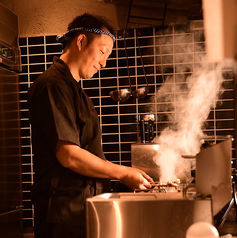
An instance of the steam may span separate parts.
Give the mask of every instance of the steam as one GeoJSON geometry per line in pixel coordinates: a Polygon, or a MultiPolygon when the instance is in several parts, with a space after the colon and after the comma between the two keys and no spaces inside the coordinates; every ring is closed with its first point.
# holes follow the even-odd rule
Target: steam
{"type": "Polygon", "coordinates": [[[182,157],[182,155],[195,155],[199,152],[203,136],[204,138],[203,130],[205,127],[205,121],[208,117],[210,110],[216,106],[216,102],[220,97],[222,89],[223,78],[222,74],[225,67],[233,67],[234,63],[231,59],[220,63],[212,70],[207,67],[196,70],[194,74],[188,77],[185,82],[179,83],[175,82],[174,78],[170,77],[166,78],[164,83],[157,92],[157,96],[155,99],[158,112],[164,112],[171,123],[161,133],[159,137],[155,138],[154,142],[160,144],[159,152],[154,159],[156,163],[160,166],[161,172],[160,182],[165,183],[169,181],[173,181],[179,178],[186,181],[189,179],[190,169],[190,160],[182,157]]]}

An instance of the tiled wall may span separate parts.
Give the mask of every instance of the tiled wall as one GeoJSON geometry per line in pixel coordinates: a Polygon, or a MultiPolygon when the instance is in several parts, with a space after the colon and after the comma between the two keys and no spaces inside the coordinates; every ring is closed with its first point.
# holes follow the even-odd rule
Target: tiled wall
{"type": "MultiPolygon", "coordinates": [[[[183,80],[193,73],[200,64],[201,59],[205,54],[205,49],[204,36],[202,22],[195,22],[190,25],[166,27],[162,29],[158,28],[152,28],[128,30],[125,35],[128,56],[129,72],[131,78],[132,90],[146,85],[143,69],[135,36],[138,35],[139,43],[145,68],[145,73],[147,77],[149,85],[149,93],[144,99],[138,99],[130,96],[128,100],[122,103],[112,100],[109,94],[112,90],[124,88],[129,88],[129,83],[124,44],[124,31],[118,32],[117,39],[111,56],[107,62],[107,66],[91,79],[86,80],[82,80],[83,87],[87,94],[92,98],[98,113],[101,124],[103,149],[107,159],[115,163],[131,166],[131,144],[137,142],[139,136],[138,119],[147,115],[154,116],[155,126],[155,135],[159,135],[161,131],[169,121],[164,111],[157,111],[154,100],[159,88],[167,78],[173,76],[175,84],[183,80]]],[[[53,55],[61,55],[61,46],[56,41],[54,36],[39,36],[39,37],[20,38],[23,69],[20,78],[21,102],[22,140],[23,188],[24,210],[24,226],[29,227],[33,225],[33,213],[30,201],[30,188],[34,177],[32,151],[30,135],[31,131],[28,121],[28,112],[26,103],[27,97],[27,89],[36,78],[40,74],[52,64],[53,55]]],[[[218,135],[234,135],[234,77],[232,69],[225,71],[224,93],[222,96],[222,103],[218,104],[217,108],[211,110],[205,132],[212,136],[215,141],[218,135]]],[[[232,152],[235,154],[235,147],[232,152]]]]}

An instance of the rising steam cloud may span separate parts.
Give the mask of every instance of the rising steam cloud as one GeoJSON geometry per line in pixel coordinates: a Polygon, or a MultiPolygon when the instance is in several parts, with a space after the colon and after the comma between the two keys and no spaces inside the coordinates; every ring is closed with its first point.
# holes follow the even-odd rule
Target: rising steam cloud
{"type": "Polygon", "coordinates": [[[203,130],[205,127],[205,120],[207,119],[211,109],[215,107],[217,101],[221,94],[223,81],[222,72],[225,67],[233,67],[233,60],[227,60],[224,62],[220,62],[212,71],[206,67],[205,69],[201,68],[195,71],[193,75],[187,78],[185,82],[181,84],[175,83],[172,77],[166,79],[163,85],[159,89],[155,99],[158,112],[173,112],[167,114],[171,124],[162,131],[159,137],[155,138],[154,142],[160,145],[158,154],[154,159],[156,163],[160,166],[161,172],[160,182],[164,183],[179,178],[186,181],[189,179],[190,169],[190,160],[182,158],[182,155],[195,155],[199,152],[203,136],[204,138],[203,130]]]}

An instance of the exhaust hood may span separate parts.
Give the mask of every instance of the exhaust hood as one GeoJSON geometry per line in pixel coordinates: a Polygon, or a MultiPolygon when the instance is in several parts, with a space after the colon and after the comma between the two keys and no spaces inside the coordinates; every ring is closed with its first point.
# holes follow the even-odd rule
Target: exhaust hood
{"type": "Polygon", "coordinates": [[[103,0],[107,4],[114,4],[116,9],[117,19],[120,29],[133,28],[150,27],[166,25],[170,25],[178,22],[181,23],[191,19],[202,19],[202,0],[128,0],[103,0]]]}

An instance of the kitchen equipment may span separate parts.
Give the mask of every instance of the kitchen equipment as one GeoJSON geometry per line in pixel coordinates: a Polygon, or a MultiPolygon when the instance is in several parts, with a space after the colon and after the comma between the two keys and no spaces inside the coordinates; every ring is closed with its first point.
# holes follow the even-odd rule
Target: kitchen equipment
{"type": "MultiPolygon", "coordinates": [[[[108,193],[86,199],[87,232],[87,238],[96,238],[100,237],[107,238],[180,238],[185,238],[186,230],[193,224],[197,222],[205,222],[209,224],[213,224],[213,217],[231,200],[231,144],[232,138],[229,137],[221,142],[205,149],[196,155],[196,169],[197,176],[195,184],[175,186],[163,186],[156,182],[153,184],[154,188],[142,190],[135,190],[135,192],[119,193],[108,193]],[[190,197],[188,194],[188,188],[195,189],[190,197]],[[192,187],[187,186],[192,185],[192,187]]],[[[159,144],[134,144],[132,152],[133,153],[132,160],[133,166],[142,169],[149,174],[154,176],[154,180],[159,179],[159,168],[154,162],[152,158],[159,151],[159,144]]]]}
{"type": "Polygon", "coordinates": [[[143,69],[143,71],[144,75],[147,86],[146,87],[142,87],[137,89],[132,92],[131,87],[131,80],[130,76],[128,59],[127,50],[125,34],[126,36],[126,30],[124,30],[124,43],[126,60],[127,70],[129,82],[130,89],[126,88],[112,91],[110,93],[111,98],[115,101],[123,102],[127,100],[130,96],[131,95],[135,98],[141,99],[145,97],[149,91],[149,89],[147,77],[145,71],[145,69],[141,53],[139,42],[137,37],[136,36],[136,40],[143,69]]]}
{"type": "Polygon", "coordinates": [[[182,194],[178,193],[108,193],[89,198],[86,201],[87,227],[87,238],[169,238],[185,238],[185,234],[189,226],[196,222],[202,221],[212,224],[211,199],[199,199],[193,200],[185,198],[182,198],[182,194]]]}
{"type": "Polygon", "coordinates": [[[126,89],[115,90],[110,92],[110,94],[111,98],[115,101],[123,102],[127,100],[130,97],[131,93],[129,89],[125,88],[126,89]]]}
{"type": "Polygon", "coordinates": [[[127,89],[127,88],[111,91],[110,94],[111,98],[115,101],[123,102],[127,100],[130,97],[131,93],[131,81],[129,68],[128,59],[126,43],[125,34],[125,30],[124,32],[124,41],[125,53],[127,69],[128,76],[130,89],[127,89]]]}
{"type": "MultiPolygon", "coordinates": [[[[231,158],[232,138],[228,136],[222,141],[203,150],[196,155],[195,169],[196,179],[195,185],[192,184],[191,188],[195,187],[196,192],[199,196],[204,197],[211,196],[213,201],[213,214],[215,215],[231,200],[232,196],[231,164],[231,158]]],[[[134,167],[142,170],[152,177],[154,181],[158,181],[161,173],[160,167],[154,162],[154,157],[157,156],[159,149],[160,144],[153,144],[149,143],[145,144],[132,144],[131,149],[132,167],[134,167]]],[[[190,161],[190,167],[193,163],[193,155],[187,156],[182,156],[186,158],[190,161]]],[[[191,167],[190,172],[191,174],[191,167]]]]}
{"type": "Polygon", "coordinates": [[[148,81],[147,78],[146,74],[143,60],[142,56],[139,42],[138,37],[136,37],[136,40],[138,48],[139,53],[142,66],[143,70],[143,72],[145,79],[146,83],[146,87],[142,87],[137,89],[132,92],[132,94],[134,98],[138,98],[141,99],[145,97],[149,91],[148,81]]]}
{"type": "Polygon", "coordinates": [[[207,148],[196,155],[196,190],[197,194],[203,197],[206,196],[211,196],[213,203],[213,215],[215,215],[231,200],[232,196],[232,191],[231,168],[231,164],[232,150],[231,152],[232,144],[232,139],[230,136],[229,138],[212,146],[207,148]]]}
{"type": "Polygon", "coordinates": [[[140,169],[147,173],[148,175],[152,177],[154,181],[159,181],[160,175],[160,170],[159,166],[155,163],[153,158],[157,155],[159,148],[159,144],[147,143],[139,143],[135,144],[132,144],[131,147],[131,151],[132,167],[140,169]]]}
{"type": "Polygon", "coordinates": [[[153,143],[154,135],[154,122],[155,118],[154,114],[148,114],[146,115],[139,115],[138,119],[139,121],[138,125],[139,129],[139,137],[137,141],[137,143],[146,143],[147,140],[149,143],[153,143]]]}
{"type": "Polygon", "coordinates": [[[153,120],[149,120],[148,123],[147,127],[148,129],[148,140],[151,144],[154,138],[154,121],[153,120]]]}
{"type": "Polygon", "coordinates": [[[18,44],[18,18],[16,15],[1,4],[0,5],[0,86],[0,232],[0,236],[9,238],[14,237],[23,237],[22,198],[22,188],[21,157],[21,146],[20,123],[20,108],[19,104],[20,100],[19,93],[19,77],[18,73],[21,69],[20,52],[18,44]]]}
{"type": "MultiPolygon", "coordinates": [[[[161,173],[160,166],[155,163],[155,161],[159,155],[160,144],[150,143],[144,143],[146,144],[141,143],[131,144],[131,159],[132,167],[140,169],[147,173],[148,175],[152,177],[154,181],[159,181],[160,179],[161,173]]],[[[191,180],[191,164],[194,163],[190,160],[188,161],[184,161],[188,164],[190,164],[190,171],[188,168],[184,171],[180,171],[178,179],[179,179],[183,182],[181,183],[186,183],[190,181],[191,180]]]]}
{"type": "Polygon", "coordinates": [[[145,124],[144,120],[140,120],[139,123],[140,138],[141,143],[145,143],[145,124]]]}

